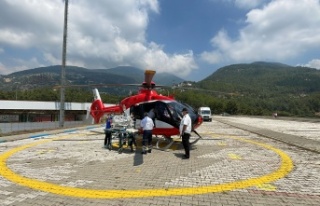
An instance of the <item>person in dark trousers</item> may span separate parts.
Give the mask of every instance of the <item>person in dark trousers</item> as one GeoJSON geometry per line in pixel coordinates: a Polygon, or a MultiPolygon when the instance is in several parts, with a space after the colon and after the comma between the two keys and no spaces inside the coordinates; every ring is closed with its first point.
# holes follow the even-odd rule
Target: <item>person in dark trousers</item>
{"type": "Polygon", "coordinates": [[[112,124],[112,115],[110,115],[107,119],[106,121],[105,134],[104,146],[110,150],[111,150],[112,146],[111,144],[112,134],[112,128],[111,130],[112,124]]]}
{"type": "Polygon", "coordinates": [[[180,130],[180,137],[182,138],[182,142],[185,152],[185,156],[184,154],[183,159],[189,159],[190,157],[190,141],[189,143],[190,137],[192,126],[192,124],[190,116],[189,116],[187,108],[183,108],[182,111],[183,117],[180,123],[179,132],[180,130]]]}
{"type": "Polygon", "coordinates": [[[143,131],[142,147],[142,151],[141,154],[144,154],[151,153],[152,147],[152,131],[154,127],[154,125],[153,120],[149,117],[147,112],[144,113],[144,118],[141,120],[140,125],[140,130],[143,131]]]}

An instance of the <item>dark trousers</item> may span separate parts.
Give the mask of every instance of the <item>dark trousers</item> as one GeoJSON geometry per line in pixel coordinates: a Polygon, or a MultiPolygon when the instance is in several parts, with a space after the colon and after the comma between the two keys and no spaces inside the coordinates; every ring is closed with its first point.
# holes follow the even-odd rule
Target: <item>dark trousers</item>
{"type": "Polygon", "coordinates": [[[104,146],[107,146],[108,148],[111,147],[112,132],[108,130],[107,131],[106,129],[105,134],[104,146]]]}
{"type": "Polygon", "coordinates": [[[152,130],[144,130],[143,133],[142,146],[143,144],[143,151],[150,150],[152,149],[152,130]]]}
{"type": "Polygon", "coordinates": [[[189,158],[190,156],[190,144],[189,140],[190,138],[190,134],[186,133],[185,132],[182,136],[182,142],[185,152],[185,156],[189,158]]]}
{"type": "Polygon", "coordinates": [[[132,153],[134,151],[133,148],[133,146],[137,147],[137,145],[135,139],[135,135],[133,134],[129,134],[128,142],[129,140],[128,145],[130,146],[132,153]]]}

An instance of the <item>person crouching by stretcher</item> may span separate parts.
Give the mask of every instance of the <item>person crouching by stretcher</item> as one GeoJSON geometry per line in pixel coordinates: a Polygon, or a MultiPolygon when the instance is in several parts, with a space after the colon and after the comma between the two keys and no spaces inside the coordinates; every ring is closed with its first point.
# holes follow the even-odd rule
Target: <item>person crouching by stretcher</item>
{"type": "Polygon", "coordinates": [[[108,116],[108,117],[106,121],[105,134],[104,146],[110,150],[111,150],[112,146],[111,144],[112,134],[112,115],[108,116]]]}

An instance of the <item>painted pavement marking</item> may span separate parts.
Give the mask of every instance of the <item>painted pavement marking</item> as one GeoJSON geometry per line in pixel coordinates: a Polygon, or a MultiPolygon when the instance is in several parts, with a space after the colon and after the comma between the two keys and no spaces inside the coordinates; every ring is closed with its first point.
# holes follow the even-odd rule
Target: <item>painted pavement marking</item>
{"type": "MultiPolygon", "coordinates": [[[[73,137],[74,135],[65,136],[47,140],[41,140],[38,142],[24,145],[10,150],[0,155],[0,175],[13,182],[22,186],[45,192],[61,195],[75,197],[101,199],[130,198],[153,197],[167,196],[184,195],[195,195],[199,194],[212,193],[235,190],[236,189],[242,189],[254,186],[260,186],[260,187],[272,189],[272,186],[269,185],[270,182],[275,181],[284,177],[293,169],[293,165],[292,161],[288,155],[282,151],[267,144],[261,143],[247,139],[230,136],[227,137],[235,140],[252,144],[271,151],[277,154],[281,158],[281,163],[278,169],[267,174],[257,177],[226,183],[194,187],[187,187],[156,189],[123,190],[100,190],[77,188],[68,186],[64,186],[29,178],[17,174],[8,168],[6,162],[12,155],[26,149],[55,140],[73,137]]],[[[238,157],[233,155],[233,157],[238,157]]]]}

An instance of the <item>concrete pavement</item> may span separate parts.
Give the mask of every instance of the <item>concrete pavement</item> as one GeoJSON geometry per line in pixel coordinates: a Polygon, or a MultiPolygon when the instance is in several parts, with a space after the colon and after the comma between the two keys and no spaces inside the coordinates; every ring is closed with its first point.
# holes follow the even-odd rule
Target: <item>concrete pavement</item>
{"type": "MultiPolygon", "coordinates": [[[[126,148],[121,155],[115,150],[106,150],[103,146],[103,127],[81,128],[70,130],[62,130],[39,134],[26,135],[18,137],[19,141],[13,141],[13,137],[0,137],[3,141],[0,145],[0,206],[15,205],[115,205],[119,206],[128,205],[149,205],[184,206],[191,205],[258,206],[285,205],[289,206],[307,205],[311,206],[320,205],[320,168],[319,155],[313,147],[305,149],[283,142],[298,138],[290,138],[286,135],[282,136],[273,131],[254,127],[255,122],[245,125],[227,118],[217,117],[211,122],[205,122],[198,131],[204,137],[194,145],[189,160],[182,160],[183,151],[179,137],[168,151],[153,150],[151,154],[141,155],[139,144],[135,153],[126,148]]],[[[315,146],[320,142],[313,139],[315,146]]]]}
{"type": "MultiPolygon", "coordinates": [[[[297,135],[274,131],[272,129],[263,128],[259,127],[259,124],[250,125],[242,123],[240,122],[238,118],[232,118],[216,116],[216,120],[222,123],[224,123],[234,127],[248,131],[265,137],[270,138],[298,147],[318,153],[320,153],[320,138],[319,136],[319,140],[316,140],[297,135]]],[[[271,120],[276,124],[280,122],[276,119],[271,120]]],[[[318,124],[318,129],[320,132],[320,124],[318,121],[317,126],[318,124]]],[[[297,125],[298,128],[299,126],[299,122],[295,121],[297,125]]],[[[306,134],[309,131],[305,131],[306,134]]]]}

